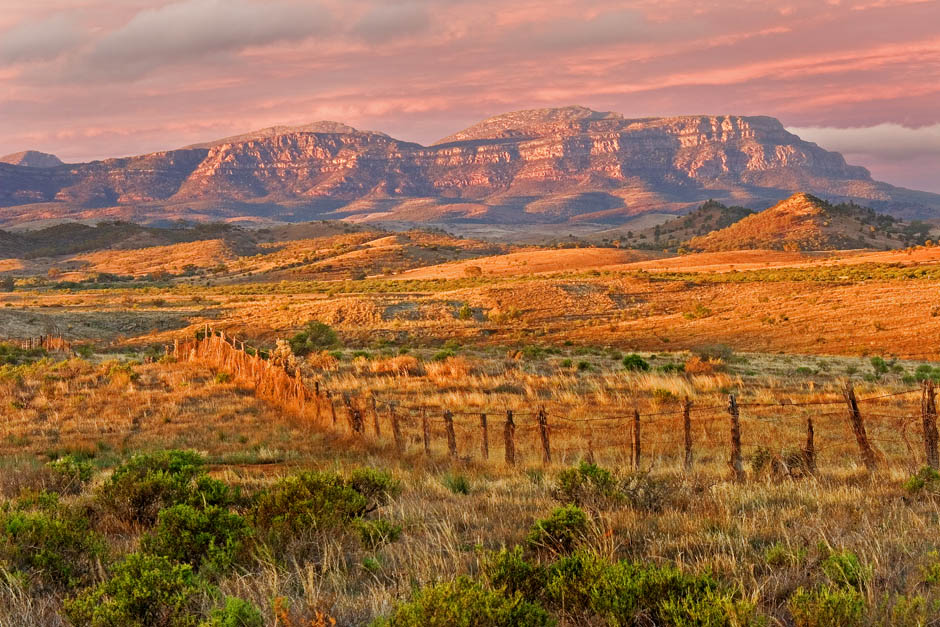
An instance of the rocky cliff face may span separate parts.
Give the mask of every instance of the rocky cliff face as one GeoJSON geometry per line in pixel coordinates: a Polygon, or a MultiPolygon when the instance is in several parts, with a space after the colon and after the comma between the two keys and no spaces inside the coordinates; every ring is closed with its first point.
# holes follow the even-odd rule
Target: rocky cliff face
{"type": "Polygon", "coordinates": [[[829,152],[786,131],[776,119],[765,117],[713,116],[631,119],[578,107],[510,113],[492,118],[427,147],[329,122],[294,128],[277,127],[184,149],[132,158],[50,168],[40,174],[17,166],[0,166],[0,204],[57,203],[71,212],[114,206],[130,208],[138,220],[172,216],[224,217],[237,214],[279,216],[288,219],[327,217],[396,220],[474,220],[496,222],[533,222],[581,220],[611,222],[649,210],[680,210],[713,198],[756,208],[803,190],[835,200],[852,200],[901,215],[930,216],[940,209],[940,196],[895,188],[872,180],[866,169],[848,165],[839,153],[829,152]]]}

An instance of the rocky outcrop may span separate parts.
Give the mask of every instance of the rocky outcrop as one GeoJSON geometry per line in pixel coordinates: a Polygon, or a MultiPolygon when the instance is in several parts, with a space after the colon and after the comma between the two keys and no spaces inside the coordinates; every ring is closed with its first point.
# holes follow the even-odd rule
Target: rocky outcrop
{"type": "Polygon", "coordinates": [[[21,166],[39,168],[47,168],[54,167],[64,164],[56,155],[30,150],[28,150],[0,157],[0,163],[4,163],[21,166]]]}
{"type": "MultiPolygon", "coordinates": [[[[940,211],[940,195],[905,190],[872,180],[866,169],[846,164],[842,156],[792,135],[773,117],[695,116],[632,119],[578,107],[517,112],[492,118],[427,147],[329,122],[300,127],[276,127],[183,149],[130,158],[51,168],[37,176],[35,170],[0,164],[0,204],[54,203],[70,211],[117,206],[132,209],[134,219],[156,219],[169,216],[208,219],[238,215],[260,215],[292,220],[337,217],[365,220],[524,222],[618,222],[631,215],[651,210],[682,211],[710,198],[753,208],[764,207],[796,191],[808,191],[835,201],[852,200],[899,215],[925,217],[940,211]]],[[[15,211],[19,220],[29,209],[15,211]]]]}

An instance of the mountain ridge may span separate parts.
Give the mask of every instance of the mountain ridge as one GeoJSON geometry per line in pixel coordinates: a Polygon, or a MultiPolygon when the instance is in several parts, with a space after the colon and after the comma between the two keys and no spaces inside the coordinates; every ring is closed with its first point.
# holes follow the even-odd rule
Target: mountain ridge
{"type": "Polygon", "coordinates": [[[55,218],[154,220],[226,220],[244,217],[288,222],[328,218],[367,222],[398,221],[446,223],[465,222],[509,224],[562,223],[620,224],[632,216],[652,211],[681,213],[712,199],[757,210],[801,190],[837,201],[857,202],[902,217],[936,217],[940,211],[940,195],[900,188],[873,180],[866,168],[847,164],[844,158],[788,132],[778,120],[765,116],[686,116],[634,118],[577,107],[512,112],[492,117],[427,147],[330,121],[295,127],[272,127],[174,150],[39,170],[0,163],[0,224],[55,218]]]}

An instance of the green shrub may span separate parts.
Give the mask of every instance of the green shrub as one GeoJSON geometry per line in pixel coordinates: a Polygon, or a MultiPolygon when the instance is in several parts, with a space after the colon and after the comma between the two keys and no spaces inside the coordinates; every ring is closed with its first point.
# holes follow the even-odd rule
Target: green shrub
{"type": "Polygon", "coordinates": [[[462,577],[453,581],[430,586],[420,589],[409,602],[400,604],[388,618],[379,619],[373,623],[374,627],[540,627],[554,625],[555,621],[539,606],[526,601],[519,595],[506,595],[488,589],[478,582],[466,577],[462,577]]]}
{"type": "Polygon", "coordinates": [[[264,627],[264,620],[261,611],[252,603],[236,597],[226,597],[224,607],[213,610],[208,620],[201,623],[199,627],[264,627]]]}
{"type": "Polygon", "coordinates": [[[632,371],[650,371],[650,364],[639,355],[634,353],[623,358],[622,363],[625,369],[632,371]]]}
{"type": "Polygon", "coordinates": [[[787,605],[796,627],[850,627],[862,624],[866,606],[861,594],[856,589],[824,586],[811,591],[800,588],[790,597],[787,605]]]}
{"type": "Polygon", "coordinates": [[[89,521],[84,514],[58,503],[55,494],[41,493],[37,497],[18,504],[15,508],[0,515],[0,563],[4,562],[47,585],[66,587],[74,587],[88,582],[94,575],[96,562],[105,554],[105,543],[90,527],[89,521]]]}
{"type": "Polygon", "coordinates": [[[141,546],[146,552],[169,558],[175,561],[192,565],[197,570],[206,568],[216,573],[226,570],[236,559],[249,532],[249,527],[242,517],[223,508],[213,505],[197,508],[187,504],[179,504],[160,511],[157,523],[150,533],[142,537],[141,546]]]}
{"type": "Polygon", "coordinates": [[[205,584],[195,575],[191,566],[187,564],[177,564],[164,557],[138,553],[132,553],[114,567],[111,577],[99,586],[87,590],[75,597],[67,600],[64,605],[65,614],[76,627],[88,626],[93,627],[194,627],[197,623],[198,609],[200,597],[206,590],[205,584]]]}
{"type": "Polygon", "coordinates": [[[259,496],[253,511],[253,522],[258,529],[264,532],[267,540],[275,545],[282,545],[308,531],[312,531],[341,528],[377,509],[400,491],[399,482],[387,473],[371,469],[361,469],[353,472],[347,480],[335,473],[321,472],[307,472],[284,478],[259,496]]]}
{"type": "Polygon", "coordinates": [[[925,490],[936,491],[940,486],[940,472],[929,466],[924,466],[914,475],[907,480],[902,486],[913,495],[925,490]]]}
{"type": "Polygon", "coordinates": [[[81,459],[74,455],[65,455],[46,464],[53,476],[53,482],[52,489],[61,494],[78,494],[94,475],[94,468],[89,460],[81,459]]]}
{"type": "Polygon", "coordinates": [[[458,311],[458,315],[459,319],[464,320],[471,320],[473,317],[473,311],[471,307],[467,304],[463,304],[458,311]]]}
{"type": "Polygon", "coordinates": [[[582,461],[577,467],[564,470],[559,473],[553,493],[554,498],[564,503],[571,503],[581,506],[602,504],[617,499],[617,482],[611,472],[595,464],[582,461]]]}
{"type": "Polygon", "coordinates": [[[557,553],[568,553],[579,543],[584,539],[588,528],[588,518],[584,511],[575,505],[568,505],[555,509],[547,518],[538,520],[534,523],[525,540],[529,546],[536,549],[545,549],[557,553]]]}
{"type": "Polygon", "coordinates": [[[431,360],[437,362],[446,360],[451,357],[454,357],[456,353],[450,349],[446,349],[439,351],[432,356],[431,360]]]}
{"type": "Polygon", "coordinates": [[[467,495],[470,493],[471,487],[469,479],[465,475],[459,474],[448,474],[443,477],[442,482],[452,493],[457,494],[467,495]]]}
{"type": "Polygon", "coordinates": [[[858,588],[871,577],[871,569],[862,565],[857,556],[849,551],[838,551],[832,553],[822,561],[821,568],[833,585],[858,588]]]}
{"type": "Polygon", "coordinates": [[[360,540],[365,547],[373,551],[385,544],[397,541],[401,535],[402,527],[394,524],[385,519],[380,519],[370,520],[357,519],[354,524],[355,528],[359,535],[360,540]]]}
{"type": "Polygon", "coordinates": [[[98,501],[102,508],[113,513],[121,519],[151,525],[156,520],[158,512],[163,508],[193,500],[204,500],[208,496],[200,491],[200,486],[209,487],[214,494],[218,489],[218,482],[205,481],[204,469],[205,459],[195,452],[172,450],[148,454],[136,455],[115,470],[111,477],[101,488],[98,495],[98,501]]]}
{"type": "Polygon", "coordinates": [[[329,348],[334,347],[338,342],[338,337],[335,331],[327,324],[315,320],[308,322],[303,329],[288,340],[293,353],[298,356],[302,356],[329,348]]]}
{"type": "Polygon", "coordinates": [[[670,566],[608,561],[591,552],[579,551],[547,564],[530,563],[523,559],[519,549],[500,553],[484,561],[484,570],[492,585],[510,594],[520,594],[529,601],[538,602],[547,608],[564,612],[571,624],[652,625],[748,625],[761,623],[752,605],[737,598],[737,594],[721,585],[708,574],[688,574],[670,566]]]}

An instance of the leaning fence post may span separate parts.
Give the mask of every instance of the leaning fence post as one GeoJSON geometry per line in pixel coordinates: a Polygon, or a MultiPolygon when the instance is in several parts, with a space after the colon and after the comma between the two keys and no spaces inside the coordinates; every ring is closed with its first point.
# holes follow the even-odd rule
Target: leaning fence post
{"type": "Polygon", "coordinates": [[[377,404],[374,395],[370,395],[371,402],[371,406],[373,417],[373,424],[376,438],[379,439],[381,438],[381,433],[380,420],[379,415],[377,409],[377,404]]]}
{"type": "Polygon", "coordinates": [[[683,421],[685,454],[684,459],[684,467],[687,472],[692,470],[693,464],[692,438],[691,425],[691,419],[690,415],[692,403],[687,396],[683,405],[683,421]]]}
{"type": "Polygon", "coordinates": [[[481,449],[482,456],[484,460],[488,460],[489,454],[488,429],[487,420],[487,413],[480,413],[480,421],[482,434],[481,449]]]}
{"type": "Polygon", "coordinates": [[[937,426],[937,411],[935,399],[935,387],[933,381],[929,379],[923,382],[922,397],[922,408],[923,430],[926,458],[926,463],[932,468],[937,469],[940,465],[940,454],[938,454],[938,438],[939,438],[937,426]]]}
{"type": "Polygon", "coordinates": [[[513,419],[513,414],[512,410],[507,410],[504,430],[505,452],[505,460],[508,465],[513,466],[515,463],[515,448],[514,441],[515,425],[513,419]]]}
{"type": "Polygon", "coordinates": [[[805,465],[807,470],[810,474],[815,474],[817,469],[816,464],[816,458],[814,442],[814,426],[811,418],[807,418],[807,426],[806,445],[803,452],[805,465]]]}
{"type": "Polygon", "coordinates": [[[634,407],[634,412],[632,432],[632,466],[634,470],[639,470],[641,466],[641,444],[640,421],[640,414],[638,408],[634,407]]]}
{"type": "Polygon", "coordinates": [[[739,413],[739,409],[734,394],[729,394],[729,405],[727,410],[731,417],[731,453],[729,463],[733,476],[734,481],[743,481],[745,478],[742,461],[741,448],[741,437],[739,413]]]}
{"type": "Polygon", "coordinates": [[[327,391],[326,396],[330,408],[333,428],[336,428],[338,422],[337,417],[335,405],[332,392],[327,391]]]}
{"type": "Polygon", "coordinates": [[[844,395],[847,402],[849,413],[849,417],[852,424],[853,431],[856,437],[862,459],[869,472],[876,470],[876,460],[874,451],[870,445],[862,416],[859,409],[853,386],[851,381],[846,381],[844,388],[844,395]]]}
{"type": "Polygon", "coordinates": [[[448,446],[449,454],[451,458],[457,458],[457,451],[456,437],[455,435],[453,419],[453,413],[449,410],[445,410],[443,415],[445,423],[445,428],[448,446]]]}
{"type": "Polygon", "coordinates": [[[540,438],[543,454],[543,464],[551,464],[551,459],[550,442],[548,430],[547,415],[544,409],[540,407],[537,413],[537,421],[540,438]]]}
{"type": "Polygon", "coordinates": [[[399,421],[395,406],[390,404],[389,407],[389,415],[394,439],[397,452],[399,457],[403,457],[405,450],[404,441],[402,435],[399,421]]]}
{"type": "Polygon", "coordinates": [[[424,450],[427,457],[431,456],[430,445],[430,428],[426,410],[422,410],[422,424],[423,436],[424,450]]]}

